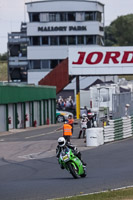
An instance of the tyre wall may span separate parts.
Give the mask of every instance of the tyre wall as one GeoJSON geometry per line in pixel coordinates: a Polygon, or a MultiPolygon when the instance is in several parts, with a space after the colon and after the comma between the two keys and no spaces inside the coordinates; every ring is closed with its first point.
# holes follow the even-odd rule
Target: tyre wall
{"type": "Polygon", "coordinates": [[[122,139],[130,137],[133,135],[133,116],[128,116],[130,117],[124,117],[119,119],[113,120],[109,120],[109,125],[104,127],[103,131],[104,135],[104,141],[105,143],[108,142],[116,141],[122,139]]]}

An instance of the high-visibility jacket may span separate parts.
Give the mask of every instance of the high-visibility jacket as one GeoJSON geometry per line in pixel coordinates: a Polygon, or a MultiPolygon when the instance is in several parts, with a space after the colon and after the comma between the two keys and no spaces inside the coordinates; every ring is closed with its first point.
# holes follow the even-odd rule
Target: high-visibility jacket
{"type": "Polygon", "coordinates": [[[63,129],[63,136],[72,136],[72,129],[71,125],[68,124],[64,124],[63,129]]]}
{"type": "Polygon", "coordinates": [[[74,119],[69,119],[68,122],[68,124],[72,125],[74,123],[74,119]]]}

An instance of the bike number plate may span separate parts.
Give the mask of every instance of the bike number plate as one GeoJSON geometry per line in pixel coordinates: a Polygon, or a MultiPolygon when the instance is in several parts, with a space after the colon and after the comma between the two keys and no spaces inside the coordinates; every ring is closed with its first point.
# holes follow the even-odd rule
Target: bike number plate
{"type": "Polygon", "coordinates": [[[69,159],[68,155],[65,155],[63,158],[64,162],[65,161],[69,159]]]}

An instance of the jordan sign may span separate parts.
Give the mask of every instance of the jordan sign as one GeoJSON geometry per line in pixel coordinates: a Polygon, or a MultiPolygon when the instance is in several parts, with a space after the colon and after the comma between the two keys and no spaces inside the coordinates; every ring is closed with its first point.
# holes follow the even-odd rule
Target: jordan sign
{"type": "Polygon", "coordinates": [[[72,75],[116,75],[133,74],[133,47],[102,47],[94,46],[88,47],[90,46],[86,47],[70,47],[69,50],[69,74],[72,75]]]}

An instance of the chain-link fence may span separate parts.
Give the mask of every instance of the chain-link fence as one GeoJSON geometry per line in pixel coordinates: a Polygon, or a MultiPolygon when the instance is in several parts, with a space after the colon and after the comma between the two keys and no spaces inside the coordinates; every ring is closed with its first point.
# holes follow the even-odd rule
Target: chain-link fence
{"type": "Polygon", "coordinates": [[[128,115],[133,115],[133,93],[127,92],[128,93],[113,94],[112,97],[112,118],[115,119],[120,118],[124,116],[125,116],[125,108],[126,104],[130,104],[130,105],[127,112],[128,112],[128,115]]]}

